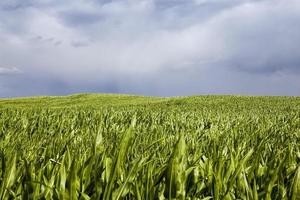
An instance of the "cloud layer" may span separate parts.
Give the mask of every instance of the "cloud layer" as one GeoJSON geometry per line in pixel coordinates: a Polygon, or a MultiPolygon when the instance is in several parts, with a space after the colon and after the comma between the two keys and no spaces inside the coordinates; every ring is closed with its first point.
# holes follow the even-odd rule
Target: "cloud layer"
{"type": "Polygon", "coordinates": [[[43,1],[31,0],[5,0],[0,2],[0,96],[58,95],[76,92],[102,92],[168,96],[179,95],[223,94],[280,95],[300,95],[300,25],[300,2],[296,0],[184,0],[124,0],[120,1],[98,0],[68,0],[64,1],[52,0],[43,1]]]}

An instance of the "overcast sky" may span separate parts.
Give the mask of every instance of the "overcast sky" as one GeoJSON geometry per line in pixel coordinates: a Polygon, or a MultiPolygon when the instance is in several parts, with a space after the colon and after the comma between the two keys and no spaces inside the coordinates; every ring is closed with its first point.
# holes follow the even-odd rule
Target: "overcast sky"
{"type": "Polygon", "coordinates": [[[300,0],[113,0],[0,0],[0,97],[7,97],[41,95],[61,95],[84,92],[111,93],[122,93],[165,96],[220,94],[261,95],[300,95],[300,0]]]}

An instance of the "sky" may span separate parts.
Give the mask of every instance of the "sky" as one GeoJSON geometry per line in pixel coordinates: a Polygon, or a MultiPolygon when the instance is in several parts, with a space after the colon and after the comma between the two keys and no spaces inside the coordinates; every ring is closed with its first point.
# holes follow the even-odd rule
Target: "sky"
{"type": "Polygon", "coordinates": [[[300,0],[294,0],[63,0],[0,0],[0,97],[11,97],[45,95],[65,95],[75,93],[118,93],[153,96],[175,96],[221,94],[244,95],[271,95],[300,96],[300,0]]]}

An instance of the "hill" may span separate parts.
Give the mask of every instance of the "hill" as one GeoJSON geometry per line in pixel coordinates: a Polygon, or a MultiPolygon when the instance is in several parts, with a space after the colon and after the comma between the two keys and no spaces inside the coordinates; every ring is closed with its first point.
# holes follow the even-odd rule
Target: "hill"
{"type": "Polygon", "coordinates": [[[153,97],[115,94],[74,94],[76,95],[62,96],[45,96],[18,98],[0,99],[0,109],[3,108],[72,108],[77,107],[86,109],[116,107],[118,108],[123,107],[133,107],[166,108],[168,109],[173,107],[180,108],[187,110],[190,109],[194,110],[195,108],[200,109],[213,110],[220,111],[220,109],[239,110],[251,109],[260,110],[285,110],[287,111],[300,109],[300,97],[260,96],[229,96],[215,95],[201,96],[179,97],[153,97]]]}

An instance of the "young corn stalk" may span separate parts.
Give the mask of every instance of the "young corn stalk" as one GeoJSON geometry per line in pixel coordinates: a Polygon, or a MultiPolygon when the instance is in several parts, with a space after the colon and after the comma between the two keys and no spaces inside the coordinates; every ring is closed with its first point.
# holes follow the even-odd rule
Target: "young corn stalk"
{"type": "Polygon", "coordinates": [[[168,162],[165,179],[166,178],[165,196],[170,200],[174,198],[181,199],[185,199],[186,193],[185,187],[187,174],[186,173],[187,164],[186,145],[184,135],[185,134],[181,133],[177,142],[175,146],[172,154],[168,162]]]}
{"type": "Polygon", "coordinates": [[[135,125],[135,121],[133,121],[133,124],[127,131],[124,135],[122,139],[119,147],[119,151],[116,159],[113,166],[112,173],[110,176],[110,179],[107,186],[105,188],[103,199],[106,200],[110,200],[112,197],[112,195],[115,183],[118,177],[122,175],[124,166],[123,166],[129,149],[134,136],[133,126],[135,125]]]}

